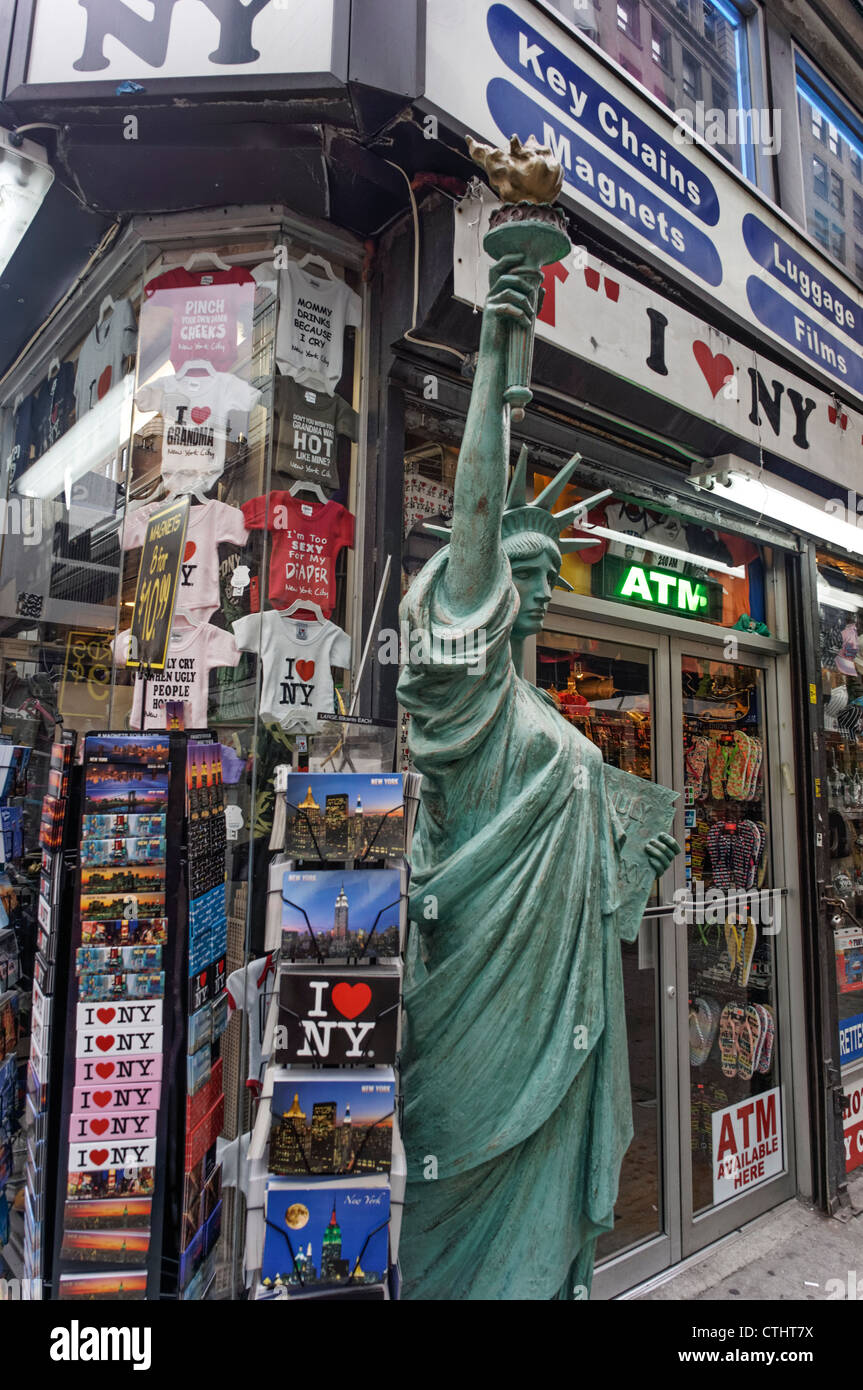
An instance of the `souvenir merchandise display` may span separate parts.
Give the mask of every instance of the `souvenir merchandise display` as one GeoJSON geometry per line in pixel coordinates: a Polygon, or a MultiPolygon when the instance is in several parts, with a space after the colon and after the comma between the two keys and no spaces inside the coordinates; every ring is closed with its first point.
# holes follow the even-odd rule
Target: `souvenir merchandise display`
{"type": "Polygon", "coordinates": [[[780,926],[781,895],[768,886],[770,821],[763,708],[765,684],[758,668],[684,657],[682,675],[684,734],[686,883],[700,911],[691,913],[688,929],[689,963],[689,1018],[694,1206],[698,1209],[714,1204],[714,1113],[777,1086],[775,938],[780,926]]]}
{"type": "Polygon", "coordinates": [[[842,572],[826,565],[827,557],[819,556],[819,574],[829,585],[820,607],[820,649],[824,727],[824,748],[828,813],[829,889],[832,909],[837,1009],[840,1034],[840,1061],[843,1066],[852,1064],[856,1056],[845,1040],[860,1023],[863,989],[863,810],[863,663],[859,635],[863,630],[863,601],[849,586],[853,581],[858,589],[863,573],[857,566],[845,566],[842,572]]]}
{"type": "Polygon", "coordinates": [[[43,797],[44,841],[41,850],[38,908],[37,949],[34,965],[29,1059],[27,1071],[27,1123],[34,1140],[25,1169],[24,1278],[32,1281],[31,1296],[41,1295],[44,1251],[50,1242],[52,1192],[46,1187],[50,1087],[57,1078],[56,1049],[52,1050],[52,1039],[63,1034],[64,989],[58,989],[58,973],[69,970],[67,943],[61,941],[61,922],[68,907],[68,876],[64,870],[62,852],[70,821],[70,799],[74,737],[70,741],[52,745],[48,783],[54,794],[43,797]]]}
{"type": "Polygon", "coordinates": [[[279,723],[287,732],[311,734],[319,728],[318,715],[322,712],[334,712],[336,708],[331,667],[349,668],[351,659],[351,639],[331,621],[307,621],[276,610],[244,616],[232,625],[238,648],[260,653],[263,669],[262,685],[259,708],[262,719],[279,723]]]}
{"type": "Polygon", "coordinates": [[[357,442],[358,415],[341,396],[328,394],[311,386],[302,386],[289,377],[278,377],[274,384],[275,442],[274,473],[320,484],[324,488],[335,490],[340,486],[336,457],[338,437],[357,442]]]}
{"type": "Polygon", "coordinates": [[[312,612],[317,605],[325,619],[331,615],[336,599],[335,564],[342,547],[352,547],[354,542],[354,516],[335,500],[320,503],[305,501],[287,491],[275,491],[244,503],[242,509],[249,531],[265,529],[270,533],[271,551],[269,562],[268,596],[274,608],[284,609],[297,602],[304,601],[303,607],[312,612]]]}
{"type": "MultiPolygon", "coordinates": [[[[0,753],[0,1258],[8,1199],[15,1256],[35,1298],[193,1299],[238,1296],[244,1241],[250,1288],[261,1288],[266,1180],[308,1179],[307,1169],[268,1173],[264,1158],[230,1161],[247,1147],[267,1073],[287,1045],[279,1032],[282,869],[274,888],[274,950],[266,950],[257,908],[266,903],[274,807],[284,836],[286,805],[275,793],[276,768],[344,765],[355,646],[346,629],[357,606],[347,584],[355,518],[341,500],[355,495],[360,306],[357,270],[292,264],[284,275],[272,239],[238,230],[225,262],[211,250],[193,251],[181,266],[142,250],[82,324],[63,327],[53,356],[3,420],[8,476],[21,475],[53,448],[57,482],[48,463],[31,481],[58,518],[38,551],[7,535],[4,554],[20,554],[13,648],[4,648],[4,738],[0,753]],[[150,523],[171,505],[181,509],[185,533],[171,530],[150,523]],[[266,273],[250,273],[268,256],[280,281],[278,302],[266,273]],[[260,1215],[246,1234],[238,1201],[260,1215]],[[287,345],[282,374],[277,370],[277,338],[287,345]],[[221,1150],[230,1155],[224,1196],[221,1150]]],[[[298,905],[310,923],[284,923],[297,965],[329,959],[345,978],[332,981],[334,1016],[316,1031],[346,1068],[379,1068],[369,1082],[382,1104],[373,1115],[364,1093],[337,1091],[339,1148],[310,1180],[385,1185],[403,1182],[403,1156],[394,1127],[395,1063],[407,875],[401,784],[390,824],[362,814],[372,784],[361,776],[349,835],[337,790],[330,817],[333,854],[344,839],[337,932],[329,935],[309,897],[298,905]]],[[[389,769],[387,755],[369,761],[364,746],[356,766],[389,769]]],[[[367,1288],[365,1256],[348,1292],[367,1288]]],[[[330,857],[310,866],[320,876],[336,868],[330,857]]],[[[385,1225],[383,1278],[390,1277],[385,1225]]],[[[280,843],[275,861],[292,864],[280,843]]]]}
{"type": "MultiPolygon", "coordinates": [[[[38,1101],[31,1105],[28,1092],[27,1035],[35,1036],[37,1049],[46,1048],[51,1019],[51,992],[53,985],[50,970],[41,970],[37,984],[34,950],[35,883],[27,876],[23,844],[23,816],[27,801],[30,750],[7,742],[0,745],[0,1252],[9,1237],[11,1205],[23,1176],[26,1193],[32,1176],[34,1189],[44,1158],[45,1124],[38,1101]],[[20,1172],[22,1149],[24,1157],[24,1173],[20,1172]]],[[[33,1226],[33,1246],[38,1246],[39,1234],[33,1226]]]]}
{"type": "MultiPolygon", "coordinates": [[[[175,616],[171,632],[165,669],[161,672],[137,669],[135,673],[131,723],[133,727],[141,728],[143,693],[146,689],[144,727],[148,729],[165,728],[165,706],[167,702],[182,702],[186,727],[199,729],[207,726],[210,673],[216,668],[237,665],[241,654],[232,635],[210,624],[189,621],[181,612],[175,616]]],[[[125,665],[129,651],[129,630],[118,634],[114,647],[116,664],[125,665]]]]}
{"type": "Polygon", "coordinates": [[[109,296],[109,302],[101,306],[99,317],[83,344],[77,359],[74,390],[77,420],[81,419],[91,408],[106,397],[111,388],[120,382],[124,363],[135,356],[137,345],[137,324],[133,306],[127,298],[116,304],[109,296]]]}
{"type": "MultiPolygon", "coordinates": [[[[244,547],[247,534],[242,511],[211,498],[202,505],[192,505],[190,509],[175,610],[198,625],[207,623],[220,606],[218,545],[223,544],[244,547]]],[[[137,549],[143,544],[148,520],[164,503],[150,501],[127,514],[122,535],[123,550],[137,549]]]]}
{"type": "Polygon", "coordinates": [[[219,1042],[227,1015],[218,1005],[226,986],[227,921],[224,867],[225,845],[225,817],[219,744],[189,741],[186,768],[187,837],[189,877],[188,1002],[186,1104],[183,1203],[179,1285],[183,1299],[204,1298],[214,1275],[221,1224],[221,1174],[216,1158],[216,1139],[223,1131],[225,1103],[219,1042]]]}
{"type": "Polygon", "coordinates": [[[154,337],[165,320],[170,330],[169,360],[177,373],[187,361],[196,360],[212,364],[218,371],[228,371],[234,366],[241,346],[251,339],[255,282],[250,273],[241,267],[214,264],[201,270],[193,269],[194,257],[188,266],[179,266],[166,270],[148,282],[144,288],[144,312],[149,322],[154,321],[154,337]]]}
{"type": "Polygon", "coordinates": [[[157,1163],[158,1127],[164,1060],[166,954],[169,944],[167,899],[169,794],[172,775],[168,735],[91,735],[84,740],[81,841],[101,840],[105,817],[115,818],[123,830],[123,817],[146,815],[149,828],[167,847],[160,861],[137,854],[138,837],[122,837],[125,852],[110,865],[79,869],[77,910],[68,1001],[67,1047],[58,1173],[63,1200],[58,1206],[54,1273],[65,1281],[65,1297],[71,1296],[69,1277],[99,1273],[110,1279],[131,1266],[136,1275],[148,1274],[150,1292],[159,1289],[158,1263],[150,1258],[153,1235],[153,1202],[158,1170],[164,1188],[164,1161],[157,1163]],[[121,970],[109,970],[110,948],[124,949],[121,970]],[[129,1197],[138,1199],[136,1224],[129,1227],[126,1204],[129,1197]],[[146,985],[138,987],[137,975],[144,974],[146,985]]]}
{"type": "Polygon", "coordinates": [[[82,1297],[83,1281],[102,1278],[106,1288],[127,1290],[132,1276],[137,1296],[203,1298],[214,1275],[221,1216],[216,1140],[224,1126],[223,1064],[220,1054],[225,1012],[218,1005],[225,988],[227,937],[224,866],[225,836],[219,744],[183,735],[109,733],[84,738],[81,798],[81,858],[72,933],[57,1175],[58,1198],[50,1279],[52,1297],[82,1297]],[[183,1213],[180,1230],[163,1218],[174,1204],[183,1213]],[[186,1061],[169,1067],[166,1058],[182,1056],[185,1036],[186,1061]],[[173,1131],[177,1114],[185,1116],[179,1136],[173,1131]],[[180,877],[181,852],[187,868],[180,877]]]}
{"type": "Polygon", "coordinates": [[[344,331],[346,327],[359,327],[361,322],[361,302],[359,296],[342,280],[336,277],[329,263],[318,257],[309,256],[299,262],[291,261],[279,272],[267,261],[255,269],[254,276],[259,286],[275,291],[278,286],[279,310],[276,344],[276,358],[279,369],[298,383],[316,387],[332,395],[342,375],[344,331]],[[324,267],[327,273],[320,277],[308,272],[303,264],[307,260],[324,267]]]}
{"type": "Polygon", "coordinates": [[[247,432],[247,416],[260,397],[258,390],[234,374],[217,371],[210,360],[193,359],[186,362],[175,375],[157,378],[138,389],[135,399],[139,410],[157,412],[162,416],[164,429],[161,450],[161,476],[170,492],[177,494],[210,489],[224,473],[227,443],[247,432]]]}
{"type": "MultiPolygon", "coordinates": [[[[247,1273],[255,1298],[329,1296],[397,1297],[396,1265],[406,1167],[399,1131],[395,1065],[400,1039],[402,959],[407,893],[405,789],[403,776],[325,773],[288,775],[286,779],[285,868],[274,862],[270,877],[281,881],[281,938],[261,1049],[262,1089],[248,1151],[248,1164],[265,1166],[256,1206],[247,1209],[247,1273]],[[302,832],[292,825],[292,809],[300,814],[302,832]],[[291,800],[306,788],[302,807],[291,800]]],[[[255,964],[255,980],[266,981],[272,956],[255,964]]]]}

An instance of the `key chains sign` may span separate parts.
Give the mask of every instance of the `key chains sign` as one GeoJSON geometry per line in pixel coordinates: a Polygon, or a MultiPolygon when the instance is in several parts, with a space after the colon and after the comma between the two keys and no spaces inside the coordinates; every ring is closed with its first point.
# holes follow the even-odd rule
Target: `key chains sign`
{"type": "Polygon", "coordinates": [[[154,513],[148,521],[138,574],[138,580],[130,632],[130,642],[127,666],[164,671],[176,600],[189,516],[190,500],[186,495],[154,513]]]}

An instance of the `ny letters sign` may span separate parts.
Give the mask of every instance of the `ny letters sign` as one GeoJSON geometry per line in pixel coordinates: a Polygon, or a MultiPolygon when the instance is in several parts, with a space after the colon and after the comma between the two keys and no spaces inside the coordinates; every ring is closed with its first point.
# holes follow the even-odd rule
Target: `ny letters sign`
{"type": "Polygon", "coordinates": [[[243,75],[323,74],[331,72],[336,0],[316,0],[312,6],[305,0],[35,0],[35,13],[26,74],[27,85],[51,85],[108,81],[115,83],[137,82],[147,87],[151,80],[203,77],[230,80],[243,75]]]}

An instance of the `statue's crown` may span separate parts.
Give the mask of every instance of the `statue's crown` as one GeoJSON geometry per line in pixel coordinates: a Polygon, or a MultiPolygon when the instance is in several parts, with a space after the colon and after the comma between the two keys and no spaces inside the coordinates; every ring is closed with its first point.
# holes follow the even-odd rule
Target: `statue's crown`
{"type": "MultiPolygon", "coordinates": [[[[596,544],[596,540],[588,538],[573,538],[561,539],[560,531],[576,523],[576,519],[586,515],[591,508],[610,494],[609,489],[577,503],[555,514],[551,510],[582,458],[580,454],[574,455],[559,471],[549,484],[532,502],[528,502],[526,485],[528,450],[523,444],[508,492],[501,524],[502,539],[521,532],[539,532],[549,537],[563,554],[596,544]]],[[[426,523],[426,530],[449,541],[451,537],[451,528],[426,523]]],[[[559,577],[557,587],[573,590],[567,581],[559,577]]]]}

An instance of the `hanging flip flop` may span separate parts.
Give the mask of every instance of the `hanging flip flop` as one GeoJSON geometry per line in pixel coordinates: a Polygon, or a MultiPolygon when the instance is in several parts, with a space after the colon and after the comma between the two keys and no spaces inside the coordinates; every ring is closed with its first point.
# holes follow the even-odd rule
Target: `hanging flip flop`
{"type": "Polygon", "coordinates": [[[726,783],[726,791],[729,798],[740,800],[744,798],[745,789],[748,784],[748,778],[750,763],[750,741],[747,735],[741,731],[735,731],[733,738],[733,747],[729,759],[726,783]]]}
{"type": "Polygon", "coordinates": [[[737,1076],[737,1029],[734,1014],[735,1006],[728,1004],[723,1010],[720,1018],[719,1031],[720,1058],[722,1071],[725,1076],[731,1078],[737,1076]]]}
{"type": "Polygon", "coordinates": [[[738,1056],[737,1073],[738,1077],[744,1080],[751,1080],[758,1051],[761,1037],[761,1022],[755,1008],[749,1004],[744,1011],[744,1016],[738,1027],[738,1056]]]}
{"type": "Polygon", "coordinates": [[[771,1070],[775,1035],[775,1019],[772,1008],[766,1004],[761,1007],[766,1017],[766,1028],[764,1042],[758,1062],[758,1072],[764,1074],[771,1070]]]}
{"type": "Polygon", "coordinates": [[[757,943],[758,933],[754,922],[749,918],[746,923],[742,936],[742,947],[739,953],[738,963],[739,967],[739,979],[741,986],[745,988],[748,984],[753,958],[757,943]]]}

